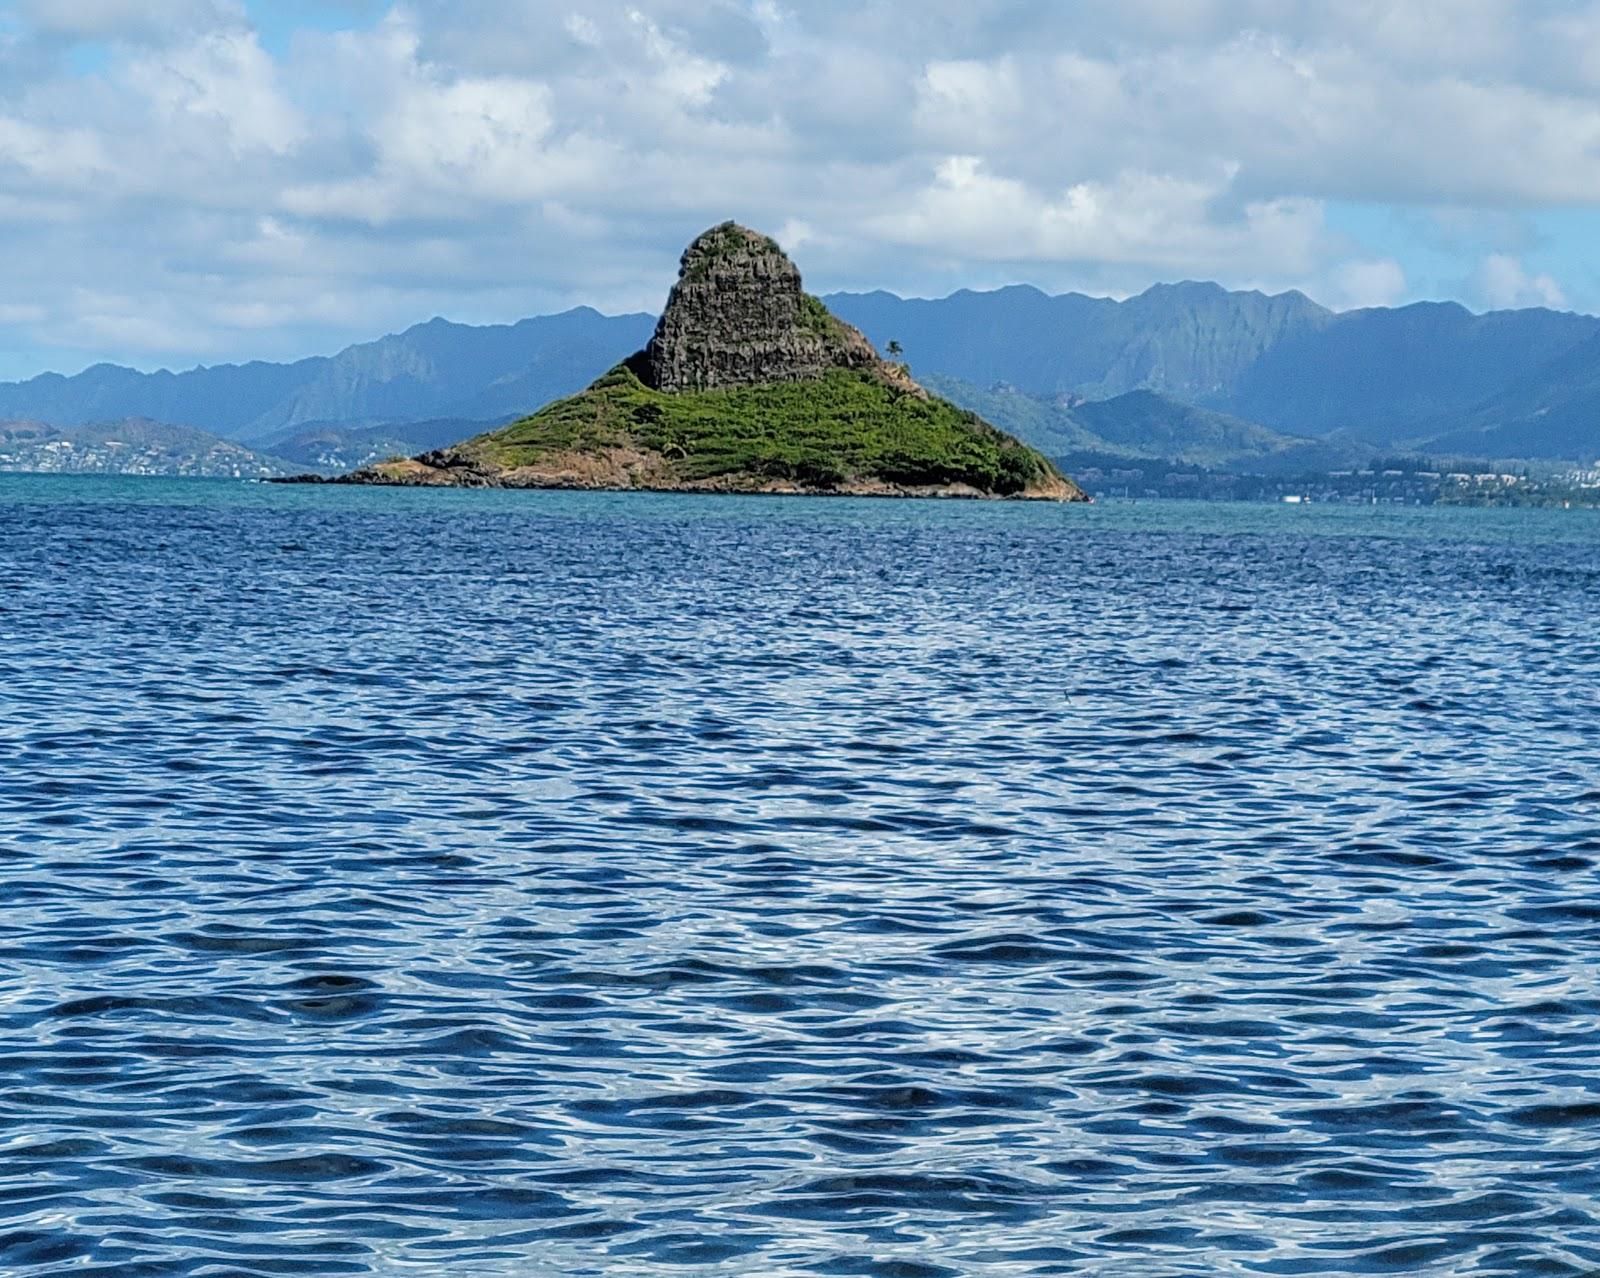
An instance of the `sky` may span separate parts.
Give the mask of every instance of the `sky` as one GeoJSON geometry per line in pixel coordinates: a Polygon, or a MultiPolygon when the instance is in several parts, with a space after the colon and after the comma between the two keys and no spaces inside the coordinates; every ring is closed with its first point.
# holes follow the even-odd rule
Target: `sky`
{"type": "Polygon", "coordinates": [[[1186,277],[1275,292],[1296,287],[1335,309],[1451,298],[1477,310],[1534,305],[1598,312],[1600,308],[1600,0],[662,0],[0,0],[0,379],[111,361],[146,369],[325,353],[434,317],[497,323],[586,303],[608,311],[659,309],[686,241],[729,216],[776,235],[818,291],[885,289],[916,297],[1016,283],[1121,296],[1186,277]]]}

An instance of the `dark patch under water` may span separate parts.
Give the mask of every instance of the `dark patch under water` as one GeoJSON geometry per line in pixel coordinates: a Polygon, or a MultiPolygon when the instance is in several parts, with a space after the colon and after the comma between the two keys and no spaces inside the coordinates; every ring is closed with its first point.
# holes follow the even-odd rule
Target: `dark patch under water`
{"type": "Polygon", "coordinates": [[[0,1271],[7,1275],[973,1275],[1575,1275],[1600,1273],[1600,523],[1583,514],[977,505],[318,490],[196,484],[0,479],[0,1271]]]}

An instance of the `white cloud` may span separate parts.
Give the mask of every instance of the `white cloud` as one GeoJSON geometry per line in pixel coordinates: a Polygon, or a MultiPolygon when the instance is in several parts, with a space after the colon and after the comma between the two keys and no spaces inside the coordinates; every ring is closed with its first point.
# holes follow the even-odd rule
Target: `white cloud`
{"type": "Polygon", "coordinates": [[[292,185],[281,193],[279,204],[286,214],[354,219],[378,225],[407,219],[469,223],[482,217],[486,208],[530,204],[599,179],[598,161],[608,152],[605,138],[557,137],[556,102],[549,84],[507,75],[464,75],[422,59],[417,31],[403,21],[392,21],[368,40],[346,39],[330,58],[330,70],[361,86],[362,125],[355,146],[367,162],[353,172],[346,168],[324,180],[292,185]]]}
{"type": "Polygon", "coordinates": [[[905,208],[881,215],[870,224],[885,240],[982,260],[1129,263],[1171,273],[1211,270],[1249,258],[1254,268],[1278,275],[1301,275],[1315,269],[1318,245],[1324,236],[1321,209],[1313,202],[1294,200],[1248,202],[1220,215],[1216,206],[1228,194],[1232,173],[1218,174],[1208,181],[1129,171],[1102,182],[1081,182],[1044,195],[1019,179],[996,175],[979,156],[962,155],[941,160],[932,181],[911,196],[905,208]]]}
{"type": "Polygon", "coordinates": [[[716,88],[728,76],[727,68],[712,59],[696,56],[691,50],[665,34],[659,26],[640,10],[630,9],[627,16],[640,33],[643,47],[654,64],[656,82],[667,95],[688,104],[701,105],[707,102],[716,88]]]}
{"type": "Polygon", "coordinates": [[[1481,263],[1475,279],[1476,288],[1483,302],[1493,309],[1504,309],[1535,306],[1564,310],[1568,305],[1565,293],[1556,280],[1548,274],[1530,274],[1519,258],[1509,254],[1491,254],[1481,263]]]}
{"type": "Polygon", "coordinates": [[[788,219],[778,228],[775,237],[788,253],[793,254],[803,249],[815,240],[816,236],[812,227],[805,222],[797,219],[788,219]]]}
{"type": "Polygon", "coordinates": [[[1553,91],[1545,84],[1483,74],[1465,52],[1459,65],[1414,62],[1409,28],[1387,56],[1344,40],[1316,45],[1280,32],[1245,31],[1206,45],[1117,47],[1096,53],[1043,41],[1019,41],[1019,52],[984,61],[933,62],[922,77],[916,119],[929,146],[977,151],[1031,175],[1067,171],[1090,177],[1128,166],[1182,174],[1204,165],[1237,164],[1241,188],[1270,198],[1287,195],[1329,199],[1396,200],[1417,204],[1517,202],[1582,204],[1600,200],[1600,105],[1591,94],[1553,91]]]}
{"type": "Polygon", "coordinates": [[[21,0],[19,5],[21,21],[40,34],[77,40],[160,39],[242,22],[244,15],[243,6],[230,0],[21,0]]]}
{"type": "Polygon", "coordinates": [[[565,21],[565,29],[574,40],[589,47],[599,47],[601,40],[599,29],[593,21],[581,13],[573,13],[568,15],[565,21]]]}
{"type": "Polygon", "coordinates": [[[50,127],[33,124],[24,119],[0,116],[0,167],[7,167],[20,174],[30,184],[79,189],[111,172],[112,164],[102,139],[94,130],[84,127],[50,127]]]}
{"type": "Polygon", "coordinates": [[[183,133],[189,120],[202,121],[202,127],[216,126],[236,153],[260,149],[281,153],[289,151],[303,137],[306,127],[298,111],[284,98],[277,83],[277,67],[250,32],[233,30],[209,33],[179,47],[140,55],[128,68],[127,79],[134,92],[169,136],[183,133]]]}
{"type": "Polygon", "coordinates": [[[1407,278],[1401,263],[1391,258],[1354,260],[1339,264],[1331,273],[1331,282],[1335,293],[1326,300],[1339,309],[1352,309],[1393,306],[1404,299],[1408,290],[1407,278]]]}
{"type": "Polygon", "coordinates": [[[430,313],[502,319],[576,301],[644,308],[658,304],[687,236],[728,215],[783,232],[816,284],[931,292],[1017,280],[1122,293],[1185,275],[1269,288],[1300,287],[1341,307],[1399,300],[1426,286],[1388,244],[1330,230],[1329,205],[1356,200],[1476,229],[1443,246],[1472,302],[1563,304],[1557,281],[1524,268],[1527,210],[1600,207],[1600,0],[1361,0],[1314,6],[1279,0],[1121,0],[1115,5],[974,4],[964,0],[570,0],[397,0],[378,20],[262,43],[239,0],[16,0],[12,33],[0,38],[0,226],[6,230],[6,305],[44,318],[25,327],[0,315],[0,345],[57,344],[62,361],[131,352],[132,315],[152,315],[145,343],[171,342],[172,358],[328,346],[430,313]],[[86,63],[70,46],[96,44],[86,63]]]}
{"type": "Polygon", "coordinates": [[[0,324],[36,324],[46,319],[47,314],[43,308],[36,305],[10,305],[0,304],[0,324]]]}

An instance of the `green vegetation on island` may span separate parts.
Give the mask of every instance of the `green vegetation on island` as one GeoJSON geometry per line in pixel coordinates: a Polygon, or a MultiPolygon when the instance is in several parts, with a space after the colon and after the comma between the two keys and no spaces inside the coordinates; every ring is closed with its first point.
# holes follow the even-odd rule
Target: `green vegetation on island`
{"type": "Polygon", "coordinates": [[[813,488],[841,488],[855,481],[877,480],[910,488],[964,485],[1008,496],[1061,477],[1042,455],[948,402],[895,389],[869,374],[839,368],[814,381],[772,383],[672,393],[651,389],[626,363],[610,371],[585,392],[458,447],[458,454],[504,472],[533,467],[567,454],[627,450],[658,454],[664,462],[656,477],[692,483],[733,476],[786,481],[813,488]]]}
{"type": "Polygon", "coordinates": [[[802,289],[799,272],[772,239],[729,222],[701,235],[683,255],[679,278],[648,346],[584,390],[504,427],[408,460],[376,464],[344,478],[346,483],[966,496],[1085,500],[1083,493],[1042,453],[915,383],[904,364],[882,360],[867,339],[802,289]]]}

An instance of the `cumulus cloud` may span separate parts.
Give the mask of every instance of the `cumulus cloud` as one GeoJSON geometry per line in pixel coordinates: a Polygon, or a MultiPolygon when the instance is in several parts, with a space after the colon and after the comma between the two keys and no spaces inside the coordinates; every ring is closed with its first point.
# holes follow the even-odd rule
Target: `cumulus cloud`
{"type": "Polygon", "coordinates": [[[299,112],[280,92],[275,64],[250,32],[239,30],[211,31],[175,48],[140,55],[127,67],[126,81],[133,94],[162,130],[169,143],[178,142],[194,123],[206,137],[191,137],[188,146],[204,146],[207,140],[220,140],[237,154],[259,149],[282,154],[294,149],[307,128],[299,112]]]}
{"type": "Polygon", "coordinates": [[[1534,306],[1565,310],[1568,303],[1563,290],[1553,277],[1546,273],[1531,274],[1520,259],[1510,254],[1490,254],[1480,265],[1475,281],[1478,293],[1485,304],[1494,309],[1503,309],[1534,306]]]}
{"type": "Polygon", "coordinates": [[[1333,270],[1331,280],[1335,291],[1328,301],[1340,309],[1392,306],[1406,297],[1408,286],[1405,271],[1399,262],[1391,258],[1354,260],[1343,263],[1333,270]]]}
{"type": "Polygon", "coordinates": [[[1527,211],[1600,204],[1600,0],[1358,0],[1316,7],[1275,0],[1126,0],[1104,5],[938,0],[576,0],[549,6],[510,0],[395,0],[381,12],[352,5],[347,30],[256,33],[266,0],[18,0],[11,32],[0,36],[0,225],[9,239],[0,369],[109,356],[151,360],[301,353],[441,312],[483,321],[577,302],[644,308],[660,302],[683,240],[713,220],[734,215],[792,237],[814,283],[920,292],[1015,281],[1123,292],[1166,278],[1211,276],[1233,285],[1300,287],[1341,307],[1403,301],[1417,285],[1391,247],[1330,229],[1329,208],[1353,201],[1501,228],[1471,249],[1469,300],[1488,305],[1560,304],[1557,281],[1522,267],[1527,211]]]}
{"type": "Polygon", "coordinates": [[[41,35],[86,41],[164,39],[176,33],[187,33],[245,20],[243,6],[230,0],[22,0],[19,6],[22,22],[41,35]]]}
{"type": "Polygon", "coordinates": [[[334,59],[338,70],[365,84],[359,140],[365,161],[354,174],[345,169],[326,180],[292,186],[281,193],[281,206],[287,213],[355,219],[379,225],[399,218],[456,219],[481,209],[484,203],[531,202],[561,183],[564,162],[583,163],[581,155],[562,158],[559,144],[552,145],[556,110],[549,85],[506,75],[459,75],[420,60],[417,35],[407,24],[391,23],[378,39],[346,42],[334,59]]]}
{"type": "Polygon", "coordinates": [[[962,155],[941,160],[931,181],[911,194],[905,208],[877,217],[870,225],[884,240],[980,260],[1129,263],[1167,273],[1208,272],[1248,259],[1254,268],[1280,277],[1303,275],[1314,268],[1323,229],[1321,210],[1312,202],[1292,199],[1250,202],[1220,211],[1232,181],[1231,171],[1214,175],[1210,181],[1128,171],[1105,181],[1075,183],[1056,192],[1043,192],[1023,180],[993,174],[980,156],[962,155]]]}

